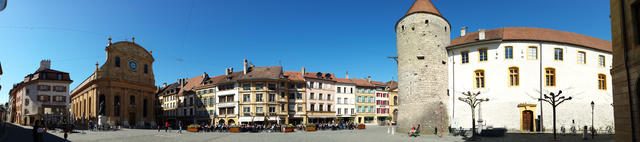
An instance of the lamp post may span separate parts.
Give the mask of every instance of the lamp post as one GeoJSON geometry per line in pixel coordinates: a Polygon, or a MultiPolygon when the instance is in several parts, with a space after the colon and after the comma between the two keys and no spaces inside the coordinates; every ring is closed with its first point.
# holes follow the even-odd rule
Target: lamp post
{"type": "Polygon", "coordinates": [[[557,140],[556,125],[556,107],[560,104],[567,100],[571,100],[573,98],[571,97],[565,98],[565,96],[561,96],[559,95],[563,92],[560,90],[557,95],[552,92],[548,95],[546,94],[545,93],[544,98],[540,98],[539,101],[544,101],[549,103],[550,104],[551,104],[553,111],[553,132],[554,140],[557,140]]]}
{"type": "Polygon", "coordinates": [[[442,107],[443,109],[443,104],[441,101],[439,104],[440,109],[439,107],[439,112],[441,116],[441,126],[440,133],[441,131],[440,138],[444,137],[443,136],[443,115],[442,111],[443,113],[442,107]]]}
{"type": "Polygon", "coordinates": [[[592,101],[591,100],[592,114],[592,118],[591,133],[592,139],[594,139],[594,134],[595,136],[594,131],[594,107],[595,103],[592,101]]]}

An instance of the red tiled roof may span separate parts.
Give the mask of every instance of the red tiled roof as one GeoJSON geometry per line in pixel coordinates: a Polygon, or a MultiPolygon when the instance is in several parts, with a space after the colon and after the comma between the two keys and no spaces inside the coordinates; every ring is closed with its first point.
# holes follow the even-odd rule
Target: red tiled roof
{"type": "Polygon", "coordinates": [[[300,71],[286,71],[283,73],[285,74],[283,75],[288,77],[288,79],[295,81],[304,81],[304,77],[303,79],[302,74],[300,71]]]}
{"type": "MultiPolygon", "coordinates": [[[[524,27],[504,27],[506,28],[501,28],[489,30],[485,31],[485,40],[496,40],[500,39],[504,41],[515,41],[519,40],[532,41],[538,41],[553,42],[569,44],[587,47],[605,51],[612,52],[612,42],[576,33],[542,28],[524,27]]],[[[461,45],[469,43],[478,42],[478,32],[472,32],[474,33],[469,33],[462,37],[458,37],[451,41],[450,46],[454,46],[461,45]]]]}
{"type": "Polygon", "coordinates": [[[365,79],[361,79],[353,78],[355,79],[351,79],[356,85],[357,86],[373,87],[374,87],[376,86],[365,79]]]}
{"type": "Polygon", "coordinates": [[[385,83],[391,90],[396,89],[398,87],[398,83],[395,81],[387,81],[389,82],[385,83]]]}
{"type": "Polygon", "coordinates": [[[350,80],[352,79],[344,78],[336,78],[333,80],[335,80],[339,83],[354,84],[355,84],[354,81],[350,80]]]}
{"type": "Polygon", "coordinates": [[[331,79],[329,80],[334,80],[335,78],[334,74],[333,73],[329,73],[313,72],[306,72],[304,76],[306,78],[322,79],[327,79],[325,78],[328,74],[329,75],[331,79]],[[318,73],[320,73],[322,78],[318,78],[318,73]]]}
{"type": "Polygon", "coordinates": [[[407,12],[406,15],[409,15],[413,13],[424,12],[431,13],[439,16],[442,17],[442,16],[440,13],[430,0],[416,0],[412,6],[407,12]]]}

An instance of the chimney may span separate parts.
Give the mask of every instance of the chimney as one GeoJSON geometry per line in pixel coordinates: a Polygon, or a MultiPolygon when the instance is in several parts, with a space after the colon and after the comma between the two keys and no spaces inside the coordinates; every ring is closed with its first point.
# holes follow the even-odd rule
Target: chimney
{"type": "Polygon", "coordinates": [[[229,74],[232,74],[233,72],[233,67],[230,67],[229,70],[229,74]]]}
{"type": "Polygon", "coordinates": [[[305,67],[302,67],[302,76],[304,77],[306,73],[306,71],[305,67]]]}
{"type": "Polygon", "coordinates": [[[369,82],[370,84],[371,80],[371,76],[369,76],[366,78],[367,82],[369,82]]]}
{"type": "Polygon", "coordinates": [[[485,40],[485,29],[479,29],[479,38],[477,39],[481,40],[485,40]]]}
{"type": "Polygon", "coordinates": [[[248,64],[248,63],[247,59],[244,59],[243,66],[243,70],[244,74],[247,74],[248,64]]]}
{"type": "Polygon", "coordinates": [[[225,70],[225,74],[227,77],[230,73],[229,72],[229,68],[226,68],[225,70]]]}
{"type": "Polygon", "coordinates": [[[349,75],[347,71],[345,77],[347,79],[349,79],[349,75]]]}
{"type": "Polygon", "coordinates": [[[51,61],[49,60],[43,60],[40,62],[40,66],[38,70],[43,70],[50,69],[50,67],[51,61]]]}
{"type": "Polygon", "coordinates": [[[204,80],[205,79],[209,77],[208,76],[206,72],[203,72],[202,76],[204,80]]]}
{"type": "Polygon", "coordinates": [[[461,37],[464,37],[466,35],[467,27],[465,26],[466,27],[462,27],[460,30],[461,37]]]}
{"type": "Polygon", "coordinates": [[[162,88],[166,88],[167,87],[167,83],[163,83],[163,84],[162,88]]]}

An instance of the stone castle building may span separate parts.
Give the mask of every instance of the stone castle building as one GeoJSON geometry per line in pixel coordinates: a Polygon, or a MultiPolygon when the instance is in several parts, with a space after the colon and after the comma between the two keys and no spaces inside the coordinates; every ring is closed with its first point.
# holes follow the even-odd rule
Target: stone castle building
{"type": "Polygon", "coordinates": [[[625,141],[640,141],[640,17],[637,15],[640,14],[640,0],[611,0],[611,13],[613,52],[613,67],[611,71],[613,82],[613,100],[615,119],[615,132],[616,130],[615,140],[620,142],[625,141]]]}
{"type": "Polygon", "coordinates": [[[398,131],[407,131],[414,125],[421,124],[424,133],[430,133],[436,129],[445,126],[449,126],[447,115],[443,116],[446,112],[449,103],[447,93],[448,80],[447,75],[447,53],[446,48],[450,43],[450,24],[440,13],[431,2],[430,0],[417,0],[404,16],[398,21],[395,27],[397,38],[398,85],[399,86],[398,95],[400,101],[398,119],[398,131]],[[437,111],[441,108],[441,103],[444,111],[437,111]],[[442,117],[444,117],[444,124],[441,124],[442,117]]]}
{"type": "Polygon", "coordinates": [[[152,66],[154,59],[150,52],[132,41],[123,41],[112,44],[109,38],[109,43],[105,49],[107,53],[107,58],[105,63],[100,68],[96,63],[96,68],[93,74],[86,79],[77,87],[71,93],[71,112],[75,121],[90,120],[97,122],[99,116],[105,116],[107,125],[115,125],[129,127],[153,127],[156,125],[154,108],[156,99],[154,95],[156,91],[155,82],[152,66]]]}

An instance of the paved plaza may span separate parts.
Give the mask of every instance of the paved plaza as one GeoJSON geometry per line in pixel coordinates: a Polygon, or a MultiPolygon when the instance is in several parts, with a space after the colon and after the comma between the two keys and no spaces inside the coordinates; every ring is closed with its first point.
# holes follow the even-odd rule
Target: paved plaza
{"type": "MultiPolygon", "coordinates": [[[[364,130],[342,130],[334,131],[328,130],[324,131],[308,132],[280,133],[221,133],[217,132],[205,133],[195,133],[183,131],[181,135],[175,130],[168,132],[152,130],[128,129],[123,129],[118,131],[98,132],[94,132],[74,133],[69,136],[69,141],[80,142],[141,142],[145,141],[156,142],[172,142],[193,141],[197,142],[216,141],[244,142],[248,141],[275,142],[291,141],[300,142],[357,142],[361,141],[372,142],[384,141],[385,142],[413,142],[452,141],[466,141],[461,137],[447,136],[446,134],[443,139],[433,135],[425,135],[417,137],[411,137],[401,134],[392,135],[387,133],[387,127],[373,126],[369,126],[364,130]]],[[[480,141],[496,141],[500,142],[527,141],[533,142],[546,141],[551,141],[552,134],[507,134],[505,137],[491,138],[482,137],[480,141]]],[[[27,142],[32,141],[30,127],[24,127],[12,125],[8,125],[6,129],[8,133],[0,138],[0,141],[15,142],[27,142]]],[[[49,131],[49,135],[45,136],[46,138],[45,142],[53,142],[64,141],[63,134],[57,131],[49,131]]],[[[560,141],[583,141],[580,136],[568,136],[562,135],[560,141]]],[[[598,136],[595,141],[609,142],[613,142],[613,136],[598,136]]]]}

